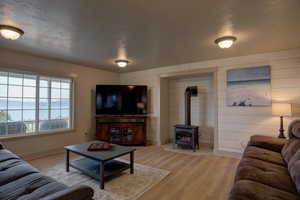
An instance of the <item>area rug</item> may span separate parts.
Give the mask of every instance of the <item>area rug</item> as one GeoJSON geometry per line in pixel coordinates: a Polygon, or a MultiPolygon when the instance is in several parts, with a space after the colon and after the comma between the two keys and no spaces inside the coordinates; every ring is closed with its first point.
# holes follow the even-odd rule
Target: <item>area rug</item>
{"type": "Polygon", "coordinates": [[[197,156],[206,155],[214,155],[212,147],[208,144],[201,144],[200,142],[200,147],[198,151],[198,148],[195,152],[191,149],[185,149],[178,147],[178,148],[173,144],[169,143],[169,144],[162,145],[165,151],[169,151],[177,153],[181,153],[184,154],[197,156]]]}
{"type": "Polygon", "coordinates": [[[93,188],[95,193],[93,198],[96,200],[135,200],[148,190],[158,183],[167,176],[171,172],[164,170],[150,167],[138,164],[134,165],[135,169],[134,174],[130,174],[128,170],[123,172],[120,176],[113,178],[105,183],[105,190],[101,190],[99,187],[99,181],[92,179],[75,169],[71,168],[69,174],[65,170],[65,164],[60,164],[51,168],[43,170],[43,173],[69,186],[72,186],[78,184],[82,184],[87,185],[93,188]]]}

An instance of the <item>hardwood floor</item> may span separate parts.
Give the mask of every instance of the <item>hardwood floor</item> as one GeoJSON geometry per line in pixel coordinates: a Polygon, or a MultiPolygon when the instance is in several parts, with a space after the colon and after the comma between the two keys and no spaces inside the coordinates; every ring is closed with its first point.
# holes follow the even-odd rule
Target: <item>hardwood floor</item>
{"type": "MultiPolygon", "coordinates": [[[[139,147],[135,156],[135,162],[141,164],[153,167],[167,170],[171,172],[167,177],[144,194],[139,200],[226,200],[229,192],[231,188],[237,164],[238,164],[239,160],[235,158],[207,155],[195,156],[166,151],[162,147],[154,146],[149,146],[147,147],[139,147]]],[[[47,168],[64,161],[64,154],[52,156],[45,158],[29,161],[31,164],[41,170],[47,168]]],[[[126,156],[124,158],[129,159],[126,156]]]]}

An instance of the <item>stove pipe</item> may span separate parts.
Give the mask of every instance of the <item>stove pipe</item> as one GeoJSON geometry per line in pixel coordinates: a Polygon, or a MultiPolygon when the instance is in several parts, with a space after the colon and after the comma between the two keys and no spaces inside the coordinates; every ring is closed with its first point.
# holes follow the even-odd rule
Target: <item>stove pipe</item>
{"type": "Polygon", "coordinates": [[[189,86],[191,87],[187,87],[185,91],[185,124],[186,126],[190,126],[191,124],[191,97],[193,96],[197,96],[198,92],[197,86],[189,86]]]}

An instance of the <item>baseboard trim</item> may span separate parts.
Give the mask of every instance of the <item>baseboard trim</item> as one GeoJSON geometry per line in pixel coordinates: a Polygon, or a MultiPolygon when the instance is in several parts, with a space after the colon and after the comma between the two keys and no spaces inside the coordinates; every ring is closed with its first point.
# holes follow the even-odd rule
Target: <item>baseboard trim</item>
{"type": "Polygon", "coordinates": [[[27,161],[34,160],[42,158],[49,156],[51,156],[64,153],[64,149],[62,148],[55,148],[57,149],[53,149],[45,151],[40,152],[32,153],[27,154],[19,155],[21,158],[27,161]]]}

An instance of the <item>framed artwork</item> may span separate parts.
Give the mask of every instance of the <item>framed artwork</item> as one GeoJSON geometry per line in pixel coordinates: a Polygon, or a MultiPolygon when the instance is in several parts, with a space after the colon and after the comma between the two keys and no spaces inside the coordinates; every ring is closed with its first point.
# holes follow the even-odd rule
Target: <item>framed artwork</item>
{"type": "Polygon", "coordinates": [[[271,69],[270,66],[260,66],[256,67],[238,69],[228,70],[227,73],[227,82],[226,97],[226,101],[228,106],[271,106],[271,82],[270,73],[271,69]]]}

